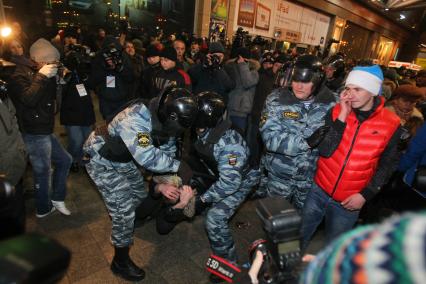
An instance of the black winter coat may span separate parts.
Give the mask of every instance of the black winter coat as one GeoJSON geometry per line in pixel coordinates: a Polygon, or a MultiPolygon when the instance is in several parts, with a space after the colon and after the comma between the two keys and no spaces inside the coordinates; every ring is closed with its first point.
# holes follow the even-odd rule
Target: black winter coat
{"type": "Polygon", "coordinates": [[[16,68],[10,79],[8,87],[10,97],[15,105],[18,122],[21,132],[31,134],[46,135],[53,134],[55,109],[56,87],[56,78],[49,78],[39,73],[27,65],[17,65],[16,68]]]}
{"type": "Polygon", "coordinates": [[[95,124],[95,115],[93,107],[92,99],[90,95],[88,87],[85,85],[87,96],[80,96],[77,89],[76,85],[81,84],[77,76],[73,75],[71,79],[67,84],[63,86],[62,93],[62,97],[60,113],[60,122],[62,125],[85,126],[89,126],[95,124]]]}

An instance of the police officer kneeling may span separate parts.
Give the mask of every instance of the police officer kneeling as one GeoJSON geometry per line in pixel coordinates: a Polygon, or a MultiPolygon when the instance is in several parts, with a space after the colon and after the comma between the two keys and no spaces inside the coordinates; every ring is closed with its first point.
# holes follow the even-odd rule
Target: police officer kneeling
{"type": "Polygon", "coordinates": [[[236,262],[237,258],[235,246],[228,224],[230,219],[249,193],[260,177],[260,172],[249,168],[249,149],[241,134],[233,128],[230,121],[222,119],[224,113],[226,109],[223,97],[215,92],[203,92],[197,95],[198,105],[198,114],[194,125],[197,135],[197,140],[194,145],[196,154],[216,177],[216,181],[202,194],[197,197],[196,202],[197,211],[208,207],[205,226],[213,253],[232,262],[236,262]]]}
{"type": "Polygon", "coordinates": [[[113,272],[125,279],[133,281],[138,281],[144,278],[145,272],[132,261],[129,256],[129,248],[133,241],[135,209],[147,194],[144,188],[144,182],[138,166],[156,173],[177,172],[185,184],[191,174],[190,168],[183,162],[174,159],[174,138],[179,136],[185,128],[189,128],[192,124],[197,112],[197,105],[191,93],[185,89],[169,88],[164,91],[152,108],[148,109],[141,101],[136,101],[117,114],[108,125],[107,134],[101,135],[93,131],[84,146],[85,157],[90,159],[86,165],[87,171],[99,189],[112,220],[112,229],[111,240],[115,248],[115,254],[110,268],[113,272]],[[163,133],[168,133],[169,139],[162,145],[157,147],[153,145],[156,139],[152,134],[159,131],[163,133]]]}

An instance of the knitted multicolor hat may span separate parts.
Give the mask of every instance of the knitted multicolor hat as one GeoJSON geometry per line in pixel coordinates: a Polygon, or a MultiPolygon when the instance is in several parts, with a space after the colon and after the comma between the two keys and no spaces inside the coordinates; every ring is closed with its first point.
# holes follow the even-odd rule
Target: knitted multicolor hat
{"type": "Polygon", "coordinates": [[[363,283],[379,284],[402,283],[425,283],[426,279],[426,212],[415,214],[411,213],[389,219],[382,224],[374,226],[363,226],[346,233],[332,243],[317,255],[315,259],[311,262],[302,276],[300,283],[363,283]]]}
{"type": "Polygon", "coordinates": [[[368,91],[375,96],[379,95],[381,93],[381,89],[382,83],[384,79],[383,74],[381,69],[377,64],[372,66],[360,66],[354,67],[352,71],[348,74],[345,85],[352,84],[364,89],[368,91]]]}

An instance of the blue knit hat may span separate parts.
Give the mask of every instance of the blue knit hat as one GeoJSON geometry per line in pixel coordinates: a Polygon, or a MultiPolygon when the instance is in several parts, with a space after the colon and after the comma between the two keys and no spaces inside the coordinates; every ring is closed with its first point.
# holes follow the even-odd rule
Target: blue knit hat
{"type": "Polygon", "coordinates": [[[354,68],[349,74],[346,80],[345,86],[352,84],[357,86],[368,91],[375,96],[380,95],[382,87],[382,83],[384,79],[383,74],[381,69],[377,64],[372,66],[358,66],[354,68]]]}

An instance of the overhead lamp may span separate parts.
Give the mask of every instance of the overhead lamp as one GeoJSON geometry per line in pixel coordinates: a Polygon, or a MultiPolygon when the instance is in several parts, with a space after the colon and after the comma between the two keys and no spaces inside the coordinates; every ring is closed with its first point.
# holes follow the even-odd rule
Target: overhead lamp
{"type": "Polygon", "coordinates": [[[386,8],[383,10],[388,11],[389,11],[389,8],[386,8]]]}
{"type": "Polygon", "coordinates": [[[398,19],[403,20],[407,17],[406,16],[402,14],[398,15],[401,17],[398,19]]]}

